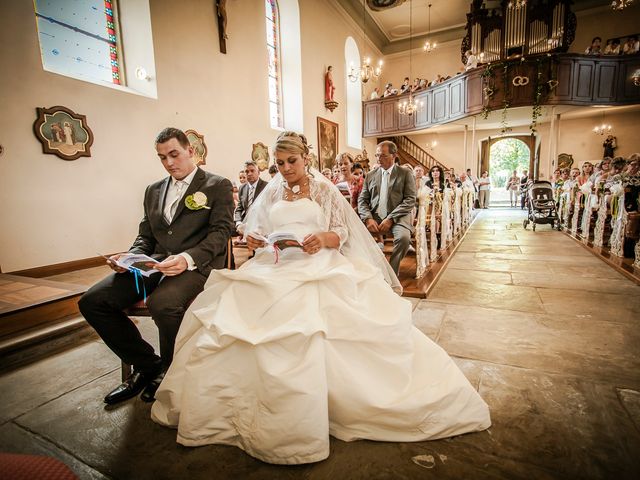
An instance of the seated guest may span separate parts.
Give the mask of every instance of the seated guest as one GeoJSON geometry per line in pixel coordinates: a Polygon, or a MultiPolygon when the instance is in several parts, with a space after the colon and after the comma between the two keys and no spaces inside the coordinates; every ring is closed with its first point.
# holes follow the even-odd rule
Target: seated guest
{"type": "Polygon", "coordinates": [[[631,35],[626,41],[622,49],[624,55],[635,54],[640,51],[640,42],[637,35],[631,35]]]}
{"type": "Polygon", "coordinates": [[[471,50],[467,50],[465,54],[466,58],[465,71],[466,71],[477,68],[478,64],[478,60],[476,56],[473,54],[471,50]]]}
{"type": "Polygon", "coordinates": [[[419,90],[422,88],[421,85],[420,78],[416,77],[412,86],[411,87],[411,92],[414,92],[419,90]]]}
{"type": "Polygon", "coordinates": [[[240,171],[238,175],[240,186],[244,185],[247,182],[246,173],[244,169],[240,171]]]}
{"type": "Polygon", "coordinates": [[[640,172],[640,153],[635,153],[629,156],[625,173],[630,176],[638,176],[640,172]]]}
{"type": "Polygon", "coordinates": [[[339,180],[336,185],[345,198],[351,203],[351,199],[350,184],[352,180],[352,175],[351,170],[354,162],[351,154],[346,152],[339,154],[336,158],[336,166],[338,167],[339,175],[339,180]]]}
{"type": "Polygon", "coordinates": [[[396,91],[398,90],[393,88],[391,83],[387,83],[385,86],[385,89],[382,96],[383,96],[383,98],[394,95],[397,95],[398,91],[396,91]]]}
{"type": "Polygon", "coordinates": [[[342,181],[340,170],[340,166],[335,162],[332,168],[332,182],[335,184],[340,183],[338,182],[342,181]]]}
{"type": "Polygon", "coordinates": [[[453,169],[450,169],[447,176],[446,180],[447,186],[448,184],[449,188],[455,189],[456,187],[460,187],[462,186],[462,182],[458,179],[453,169]]]}
{"type": "Polygon", "coordinates": [[[468,177],[466,172],[462,172],[460,176],[460,180],[463,188],[466,188],[473,191],[475,188],[475,186],[472,180],[468,177]]]}
{"type": "Polygon", "coordinates": [[[622,180],[622,176],[623,172],[626,168],[627,162],[623,157],[616,157],[612,160],[611,165],[612,165],[610,173],[605,183],[608,186],[614,183],[622,180]]]}
{"type": "Polygon", "coordinates": [[[428,83],[426,79],[421,79],[420,82],[419,89],[424,89],[428,87],[428,83]]]}
{"type": "Polygon", "coordinates": [[[239,200],[238,192],[238,188],[236,183],[234,182],[232,182],[232,191],[233,195],[234,205],[237,205],[239,200]]]}
{"type": "Polygon", "coordinates": [[[427,178],[425,175],[424,167],[421,165],[416,165],[413,169],[414,174],[416,183],[416,191],[419,191],[420,188],[426,184],[427,178]]]}
{"type": "Polygon", "coordinates": [[[272,179],[278,172],[278,170],[276,165],[274,164],[269,167],[268,172],[272,179]]]}
{"type": "Polygon", "coordinates": [[[351,203],[352,206],[356,211],[358,207],[358,199],[363,187],[364,181],[364,169],[360,163],[354,163],[352,167],[351,166],[352,178],[350,183],[351,203]]]}
{"type": "Polygon", "coordinates": [[[604,183],[610,175],[612,159],[609,157],[605,157],[600,164],[600,170],[596,176],[593,183],[596,185],[600,183],[604,183]]]}
{"type": "Polygon", "coordinates": [[[411,242],[411,234],[413,227],[411,223],[411,213],[415,205],[416,198],[415,181],[412,172],[394,165],[398,150],[396,144],[390,141],[384,141],[378,144],[375,156],[380,164],[380,168],[373,170],[367,174],[358,201],[358,211],[368,230],[373,234],[386,234],[391,233],[393,237],[393,249],[389,264],[398,275],[400,262],[407,252],[411,242]]]}
{"type": "Polygon", "coordinates": [[[409,92],[411,88],[410,81],[409,77],[405,77],[404,80],[404,81],[400,89],[400,94],[408,93],[409,92]]]}
{"type": "Polygon", "coordinates": [[[377,87],[376,86],[372,92],[371,92],[370,96],[370,100],[374,100],[379,98],[380,97],[379,88],[377,87]]]}
{"type": "Polygon", "coordinates": [[[593,165],[593,172],[589,179],[589,181],[593,184],[591,185],[595,185],[595,181],[598,175],[600,174],[602,161],[600,161],[593,165]]]}
{"type": "Polygon", "coordinates": [[[119,386],[107,394],[103,401],[108,404],[114,404],[135,396],[142,391],[142,400],[151,402],[166,370],[172,361],[176,336],[183,316],[189,304],[203,288],[211,270],[225,268],[228,240],[233,229],[233,204],[232,185],[229,180],[197,168],[193,162],[194,150],[184,132],[175,128],[166,128],[156,137],[155,146],[159,159],[169,176],[147,187],[144,197],[144,216],[140,224],[138,235],[128,253],[145,254],[161,261],[153,265],[159,272],[146,277],[141,277],[117,266],[116,262],[122,254],[112,255],[107,263],[115,272],[90,288],[81,298],[78,304],[81,313],[113,352],[124,362],[133,366],[134,372],[119,386]],[[145,297],[148,309],[159,330],[160,356],[156,354],[153,347],[143,339],[135,325],[123,310],[145,297]]]}
{"type": "Polygon", "coordinates": [[[262,180],[259,176],[259,170],[256,163],[251,160],[245,162],[245,171],[247,179],[246,183],[240,187],[239,194],[239,202],[234,211],[234,220],[236,229],[240,234],[244,233],[244,225],[245,218],[252,204],[262,191],[268,182],[262,180]]]}
{"type": "Polygon", "coordinates": [[[614,39],[612,40],[608,40],[604,50],[604,55],[618,55],[621,53],[621,49],[620,40],[618,39],[614,39]]]}
{"type": "Polygon", "coordinates": [[[593,165],[592,163],[587,161],[582,164],[582,168],[580,176],[578,178],[578,185],[581,186],[587,182],[589,181],[589,179],[593,172],[593,165]]]}
{"type": "Polygon", "coordinates": [[[427,179],[425,185],[431,189],[435,192],[443,192],[446,184],[445,179],[445,174],[443,170],[440,166],[436,165],[429,170],[427,179]]]}
{"type": "Polygon", "coordinates": [[[585,50],[585,54],[592,55],[599,55],[602,53],[601,50],[601,44],[602,40],[601,37],[597,36],[592,39],[591,45],[585,50]]]}
{"type": "Polygon", "coordinates": [[[322,175],[326,177],[328,180],[332,181],[332,172],[330,168],[326,167],[322,169],[322,175]]]}

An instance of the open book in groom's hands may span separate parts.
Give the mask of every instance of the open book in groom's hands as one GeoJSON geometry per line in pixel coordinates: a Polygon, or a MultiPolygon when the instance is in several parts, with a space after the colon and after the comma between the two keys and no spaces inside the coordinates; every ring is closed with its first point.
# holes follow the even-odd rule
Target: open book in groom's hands
{"type": "Polygon", "coordinates": [[[154,273],[159,272],[154,266],[148,264],[155,264],[159,263],[158,260],[152,258],[144,254],[140,254],[124,253],[126,254],[121,254],[117,260],[110,259],[104,255],[100,255],[120,267],[130,271],[135,269],[139,271],[141,275],[147,277],[154,273]]]}
{"type": "Polygon", "coordinates": [[[266,244],[273,246],[279,250],[284,250],[288,248],[298,248],[302,249],[303,247],[302,243],[295,234],[287,233],[273,233],[266,237],[257,233],[253,232],[247,235],[259,240],[263,240],[266,244]]]}

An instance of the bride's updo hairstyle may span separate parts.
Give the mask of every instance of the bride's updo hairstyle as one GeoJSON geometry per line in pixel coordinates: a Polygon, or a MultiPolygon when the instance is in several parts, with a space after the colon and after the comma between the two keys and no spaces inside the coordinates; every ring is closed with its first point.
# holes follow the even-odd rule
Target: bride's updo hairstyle
{"type": "Polygon", "coordinates": [[[306,159],[310,151],[306,137],[302,134],[297,133],[293,131],[284,131],[279,135],[273,148],[274,150],[293,154],[300,154],[305,159],[306,159]]]}

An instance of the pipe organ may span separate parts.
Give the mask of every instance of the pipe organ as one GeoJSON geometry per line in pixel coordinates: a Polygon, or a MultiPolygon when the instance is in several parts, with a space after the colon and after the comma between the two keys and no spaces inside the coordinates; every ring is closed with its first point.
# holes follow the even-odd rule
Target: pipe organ
{"type": "Polygon", "coordinates": [[[523,5],[509,0],[487,1],[492,7],[488,9],[483,0],[472,0],[471,11],[467,15],[467,33],[462,43],[461,52],[463,64],[466,51],[470,50],[479,58],[481,63],[501,61],[529,55],[551,52],[566,52],[575,37],[576,18],[570,7],[572,0],[529,0],[523,5]]]}

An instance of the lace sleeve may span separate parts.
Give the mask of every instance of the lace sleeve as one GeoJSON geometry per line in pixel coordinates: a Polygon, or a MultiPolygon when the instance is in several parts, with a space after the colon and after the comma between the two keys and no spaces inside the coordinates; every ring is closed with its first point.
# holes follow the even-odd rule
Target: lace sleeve
{"type": "Polygon", "coordinates": [[[350,204],[338,190],[330,188],[327,184],[313,182],[311,194],[313,199],[321,206],[324,216],[326,229],[337,234],[340,241],[340,249],[348,239],[348,230],[345,213],[345,208],[351,209],[350,204]]]}

